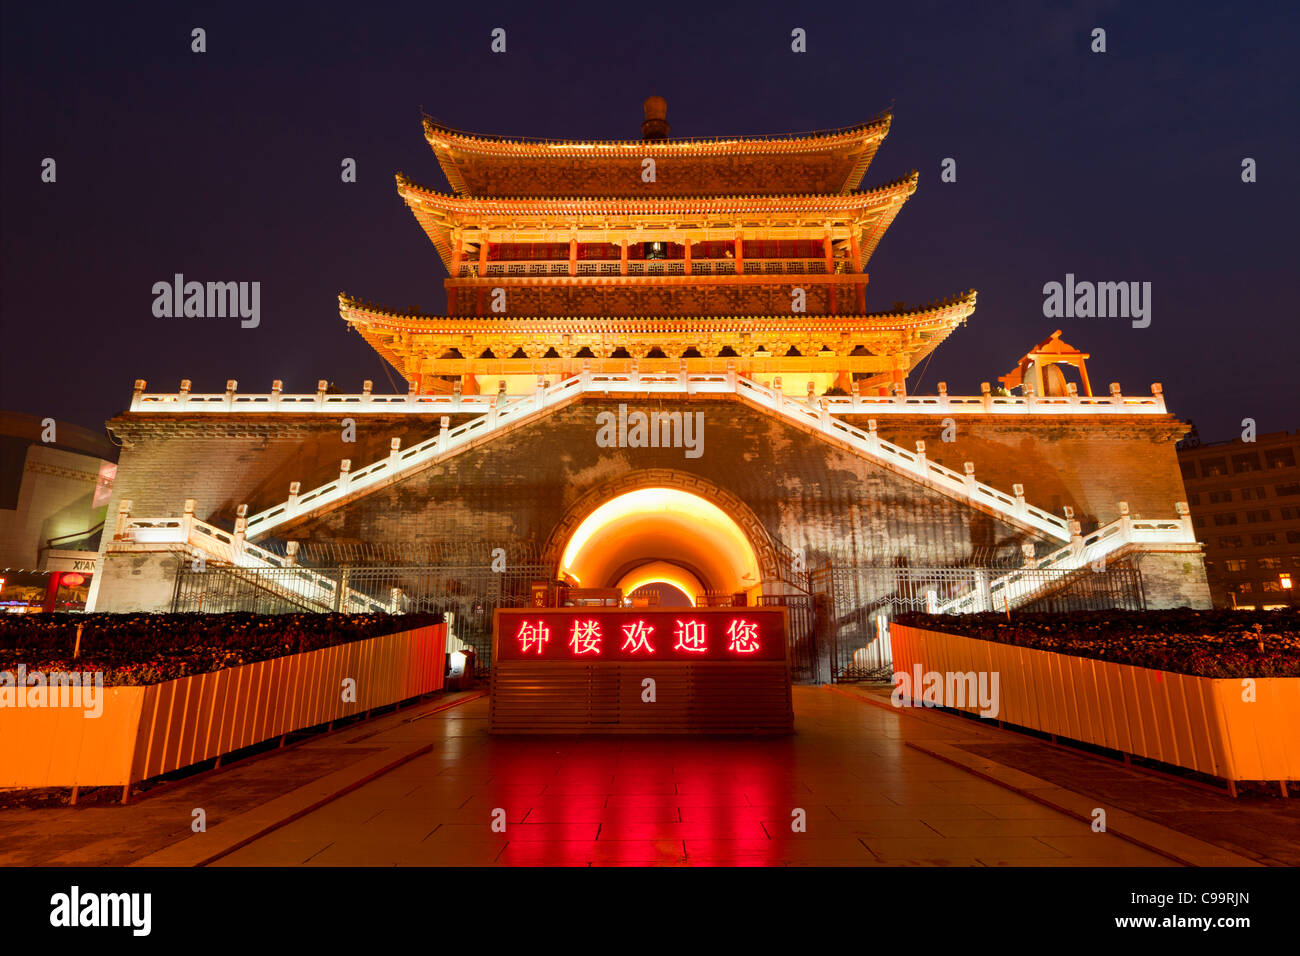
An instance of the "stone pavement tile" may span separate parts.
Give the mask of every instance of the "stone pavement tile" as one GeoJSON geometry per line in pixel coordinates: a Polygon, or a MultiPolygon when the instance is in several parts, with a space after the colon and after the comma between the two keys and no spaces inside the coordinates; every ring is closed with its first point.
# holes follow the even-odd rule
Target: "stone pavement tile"
{"type": "Polygon", "coordinates": [[[635,806],[631,807],[577,806],[559,807],[555,806],[529,807],[523,822],[538,823],[592,822],[603,823],[630,823],[635,824],[677,822],[682,818],[677,807],[635,806]]]}
{"type": "Polygon", "coordinates": [[[685,855],[681,841],[666,840],[650,841],[568,841],[560,843],[526,842],[509,842],[499,859],[502,863],[527,866],[585,866],[589,864],[615,865],[670,864],[685,862],[685,855]]]}
{"type": "MultiPolygon", "coordinates": [[[[985,857],[1004,859],[1018,858],[1033,859],[1066,858],[1070,853],[1032,838],[1019,837],[1003,838],[990,837],[914,839],[881,837],[864,839],[865,844],[876,857],[886,862],[898,861],[966,863],[985,857]]],[[[1090,856],[1099,855],[1094,849],[1090,856]]]]}
{"type": "MultiPolygon", "coordinates": [[[[1039,838],[1041,842],[1072,857],[1087,858],[1110,858],[1114,865],[1145,865],[1165,858],[1160,855],[1131,843],[1109,833],[1094,833],[1090,831],[1076,836],[1044,836],[1039,838]]],[[[1009,858],[1018,854],[1007,853],[1000,855],[1009,858]]]]}
{"type": "Polygon", "coordinates": [[[751,805],[745,794],[720,794],[716,793],[696,794],[610,794],[607,799],[607,806],[614,807],[654,806],[663,807],[742,807],[751,805]]]}
{"type": "Polygon", "coordinates": [[[1037,837],[1086,835],[1091,833],[1089,824],[1058,813],[1047,817],[1033,817],[1017,819],[983,820],[964,819],[927,820],[924,809],[919,811],[922,820],[944,837],[974,837],[978,836],[1001,837],[1037,837]]]}
{"type": "MultiPolygon", "coordinates": [[[[995,803],[980,802],[975,804],[978,808],[999,819],[1052,819],[1062,816],[1060,811],[1024,798],[1016,798],[1017,802],[995,803]]],[[[1015,795],[1007,792],[1004,796],[1009,800],[1015,795]]],[[[927,808],[926,815],[933,815],[927,808]]]]}
{"type": "MultiPolygon", "coordinates": [[[[521,803],[498,807],[477,806],[456,808],[438,807],[429,809],[427,816],[438,823],[477,824],[485,821],[490,822],[493,818],[494,810],[504,810],[507,824],[524,822],[531,809],[526,801],[521,803]]],[[[548,822],[546,821],[527,821],[531,822],[548,822]]]]}
{"type": "Polygon", "coordinates": [[[758,819],[742,813],[709,820],[685,822],[678,821],[645,823],[637,823],[620,821],[601,824],[599,840],[678,840],[714,837],[721,839],[765,839],[767,835],[758,819]]]}
{"type": "Polygon", "coordinates": [[[830,804],[829,809],[838,819],[918,819],[923,812],[929,819],[996,819],[988,811],[971,804],[931,804],[922,809],[890,803],[885,804],[830,804]]]}
{"type": "Polygon", "coordinates": [[[485,866],[495,862],[501,851],[501,845],[471,844],[449,844],[435,845],[421,843],[396,849],[385,847],[332,845],[310,859],[305,865],[314,866],[485,866]]]}
{"type": "Polygon", "coordinates": [[[600,824],[588,822],[535,823],[508,824],[505,833],[494,833],[491,828],[491,821],[487,820],[480,824],[443,824],[427,838],[432,842],[451,842],[472,841],[493,838],[513,842],[552,841],[595,841],[600,830],[600,824]]]}
{"type": "Polygon", "coordinates": [[[687,860],[694,865],[731,865],[743,863],[774,865],[793,863],[805,865],[836,862],[867,866],[875,864],[875,859],[862,843],[854,839],[821,839],[802,835],[799,839],[784,840],[688,839],[685,843],[687,860]]]}
{"type": "Polygon", "coordinates": [[[315,840],[288,840],[282,839],[273,843],[260,841],[239,849],[209,864],[218,867],[270,866],[295,866],[304,864],[332,844],[315,840]]]}
{"type": "MultiPolygon", "coordinates": [[[[1040,858],[1018,859],[1001,859],[994,857],[978,859],[981,865],[988,867],[1030,867],[1039,868],[1043,867],[1066,868],[1110,868],[1135,864],[1118,862],[1113,858],[1086,858],[1072,857],[1064,859],[1044,859],[1040,858]]],[[[1162,857],[1157,857],[1140,865],[1144,867],[1169,867],[1180,868],[1180,864],[1162,857]]]]}
{"type": "MultiPolygon", "coordinates": [[[[806,835],[812,837],[842,839],[864,839],[869,837],[933,839],[942,835],[934,828],[925,824],[922,820],[901,818],[889,820],[859,820],[853,821],[831,820],[809,820],[806,824],[806,835]]],[[[784,835],[802,836],[792,832],[790,818],[769,818],[761,821],[765,831],[773,840],[784,835]]]]}
{"type": "Polygon", "coordinates": [[[636,781],[617,783],[612,782],[583,784],[573,784],[559,783],[547,785],[542,793],[548,796],[595,794],[675,794],[677,790],[672,780],[658,782],[640,782],[636,781]]]}
{"type": "Polygon", "coordinates": [[[682,821],[690,821],[714,819],[725,813],[744,813],[760,820],[790,820],[792,811],[797,807],[805,811],[805,818],[810,821],[832,821],[839,820],[828,806],[810,801],[799,803],[786,803],[779,804],[767,802],[742,808],[710,807],[679,807],[682,821]]]}
{"type": "Polygon", "coordinates": [[[973,787],[958,794],[945,792],[936,788],[930,790],[920,786],[906,789],[885,792],[885,796],[899,805],[916,807],[934,805],[946,805],[956,802],[977,804],[990,802],[1005,797],[1007,791],[988,783],[985,787],[973,787]]]}

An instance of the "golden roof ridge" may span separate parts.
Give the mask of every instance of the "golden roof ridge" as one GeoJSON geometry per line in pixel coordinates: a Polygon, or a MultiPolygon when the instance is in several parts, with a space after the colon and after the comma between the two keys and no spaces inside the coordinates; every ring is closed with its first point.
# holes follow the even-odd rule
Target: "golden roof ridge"
{"type": "Polygon", "coordinates": [[[759,144],[792,142],[802,140],[848,138],[855,134],[880,129],[887,134],[893,119],[892,109],[887,109],[866,120],[846,127],[777,134],[743,135],[726,135],[706,137],[678,137],[659,140],[626,139],[618,140],[561,139],[473,133],[440,123],[428,114],[422,114],[422,125],[426,133],[426,138],[438,134],[474,143],[495,144],[509,146],[538,146],[586,148],[607,146],[612,147],[644,146],[648,149],[656,149],[740,142],[759,144]]]}

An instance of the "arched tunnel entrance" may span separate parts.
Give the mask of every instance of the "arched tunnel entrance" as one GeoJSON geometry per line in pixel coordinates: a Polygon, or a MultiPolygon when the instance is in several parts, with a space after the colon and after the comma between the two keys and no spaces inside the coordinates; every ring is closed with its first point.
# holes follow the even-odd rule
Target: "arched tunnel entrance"
{"type": "Polygon", "coordinates": [[[756,548],[745,530],[726,510],[698,494],[678,488],[657,486],[638,488],[615,495],[588,512],[564,540],[558,567],[559,577],[580,588],[620,588],[625,596],[650,585],[665,585],[661,593],[676,591],[693,603],[706,594],[744,594],[751,600],[761,593],[763,574],[756,548]]]}

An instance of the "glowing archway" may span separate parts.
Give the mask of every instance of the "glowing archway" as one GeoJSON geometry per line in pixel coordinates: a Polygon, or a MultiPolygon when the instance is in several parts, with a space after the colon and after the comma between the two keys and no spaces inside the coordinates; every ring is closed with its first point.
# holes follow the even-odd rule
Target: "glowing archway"
{"type": "Polygon", "coordinates": [[[705,590],[733,593],[757,591],[762,577],[754,547],[743,529],[726,511],[697,494],[670,487],[646,487],[622,493],[595,508],[576,528],[564,545],[559,568],[560,575],[580,582],[583,587],[618,587],[635,581],[637,586],[657,579],[671,584],[693,597],[705,590]],[[643,568],[644,580],[636,575],[643,568]]]}
{"type": "Polygon", "coordinates": [[[697,597],[707,589],[702,582],[687,569],[667,561],[654,561],[636,567],[624,574],[615,585],[626,597],[639,588],[649,584],[666,584],[685,594],[693,606],[697,597]]]}

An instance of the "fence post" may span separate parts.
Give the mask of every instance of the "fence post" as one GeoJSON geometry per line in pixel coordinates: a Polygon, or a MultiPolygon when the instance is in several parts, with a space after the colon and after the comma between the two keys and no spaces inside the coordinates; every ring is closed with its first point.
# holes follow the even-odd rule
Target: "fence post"
{"type": "Polygon", "coordinates": [[[337,584],[333,610],[337,613],[342,613],[345,609],[346,604],[345,599],[346,592],[348,588],[349,569],[345,566],[340,568],[336,577],[337,584]]]}
{"type": "Polygon", "coordinates": [[[439,433],[437,437],[437,454],[441,455],[447,450],[447,436],[449,428],[449,416],[441,416],[440,423],[439,433]]]}
{"type": "MultiPolygon", "coordinates": [[[[247,504],[238,505],[232,547],[232,559],[238,558],[243,553],[247,527],[247,504]]],[[[233,564],[239,562],[234,560],[233,564]]]]}
{"type": "Polygon", "coordinates": [[[131,515],[132,503],[131,499],[122,499],[119,503],[118,513],[115,524],[114,536],[114,540],[121,540],[127,537],[127,526],[131,515]]]}
{"type": "Polygon", "coordinates": [[[184,502],[184,510],[182,520],[182,532],[184,536],[184,541],[188,544],[192,535],[193,524],[195,519],[196,498],[187,498],[184,502]]]}

